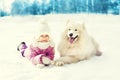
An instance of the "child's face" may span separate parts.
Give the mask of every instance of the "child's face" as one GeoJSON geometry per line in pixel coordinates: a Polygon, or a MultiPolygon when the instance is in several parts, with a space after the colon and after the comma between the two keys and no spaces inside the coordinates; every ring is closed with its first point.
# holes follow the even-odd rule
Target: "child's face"
{"type": "Polygon", "coordinates": [[[49,40],[49,35],[47,34],[42,34],[41,36],[40,34],[38,41],[41,42],[48,42],[49,40]]]}

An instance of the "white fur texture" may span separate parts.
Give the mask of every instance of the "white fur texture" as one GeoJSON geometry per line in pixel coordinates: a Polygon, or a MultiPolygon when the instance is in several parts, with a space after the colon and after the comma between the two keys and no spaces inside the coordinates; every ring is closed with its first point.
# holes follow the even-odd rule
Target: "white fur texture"
{"type": "Polygon", "coordinates": [[[53,63],[57,66],[61,66],[65,64],[74,63],[79,61],[88,59],[92,56],[96,54],[99,50],[98,49],[98,45],[92,37],[88,35],[88,34],[85,28],[84,24],[81,24],[73,22],[69,22],[66,24],[66,28],[62,35],[61,40],[58,46],[58,50],[60,54],[60,58],[53,63]],[[70,38],[68,34],[71,30],[72,34],[73,32],[73,36],[77,34],[79,36],[72,42],[74,43],[70,43],[69,38],[70,38]]]}

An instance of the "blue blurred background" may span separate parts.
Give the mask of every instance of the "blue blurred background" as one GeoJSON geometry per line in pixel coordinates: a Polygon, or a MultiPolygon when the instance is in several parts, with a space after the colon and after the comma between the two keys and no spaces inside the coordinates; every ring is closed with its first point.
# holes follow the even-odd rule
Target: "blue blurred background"
{"type": "Polygon", "coordinates": [[[54,14],[66,14],[71,13],[69,14],[79,13],[96,14],[108,14],[119,15],[120,13],[120,0],[0,0],[0,15],[1,17],[6,16],[13,15],[11,16],[18,15],[37,15],[54,14]]]}

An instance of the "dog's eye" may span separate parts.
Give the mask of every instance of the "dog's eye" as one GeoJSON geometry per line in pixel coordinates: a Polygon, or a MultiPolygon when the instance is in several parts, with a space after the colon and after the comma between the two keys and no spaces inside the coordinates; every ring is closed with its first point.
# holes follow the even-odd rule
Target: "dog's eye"
{"type": "Polygon", "coordinates": [[[70,28],[69,31],[71,30],[70,28]]]}
{"type": "Polygon", "coordinates": [[[74,30],[77,31],[77,29],[74,30]]]}

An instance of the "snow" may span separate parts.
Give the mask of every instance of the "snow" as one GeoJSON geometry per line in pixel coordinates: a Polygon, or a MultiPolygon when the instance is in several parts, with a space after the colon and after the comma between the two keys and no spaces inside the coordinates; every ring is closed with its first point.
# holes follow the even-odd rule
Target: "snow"
{"type": "MultiPolygon", "coordinates": [[[[119,73],[120,75],[120,57],[119,59],[120,53],[120,35],[119,37],[120,31],[120,16],[107,15],[103,15],[95,14],[94,15],[90,14],[61,14],[57,15],[49,14],[50,15],[38,16],[17,16],[11,17],[13,16],[4,17],[0,18],[0,80],[119,80],[120,78],[119,73]],[[50,25],[52,36],[57,48],[58,43],[60,39],[60,35],[65,28],[66,21],[69,19],[73,19],[71,20],[76,21],[84,22],[86,26],[86,28],[89,34],[94,37],[96,41],[100,44],[101,52],[102,50],[103,54],[101,57],[93,57],[89,60],[82,61],[77,63],[66,65],[61,67],[51,66],[40,69],[34,66],[26,59],[22,57],[16,49],[17,45],[22,41],[26,41],[28,45],[32,40],[35,32],[37,28],[38,24],[41,19],[46,19],[50,25]]],[[[56,54],[54,59],[59,58],[59,54],[56,48],[56,54]]]]}

